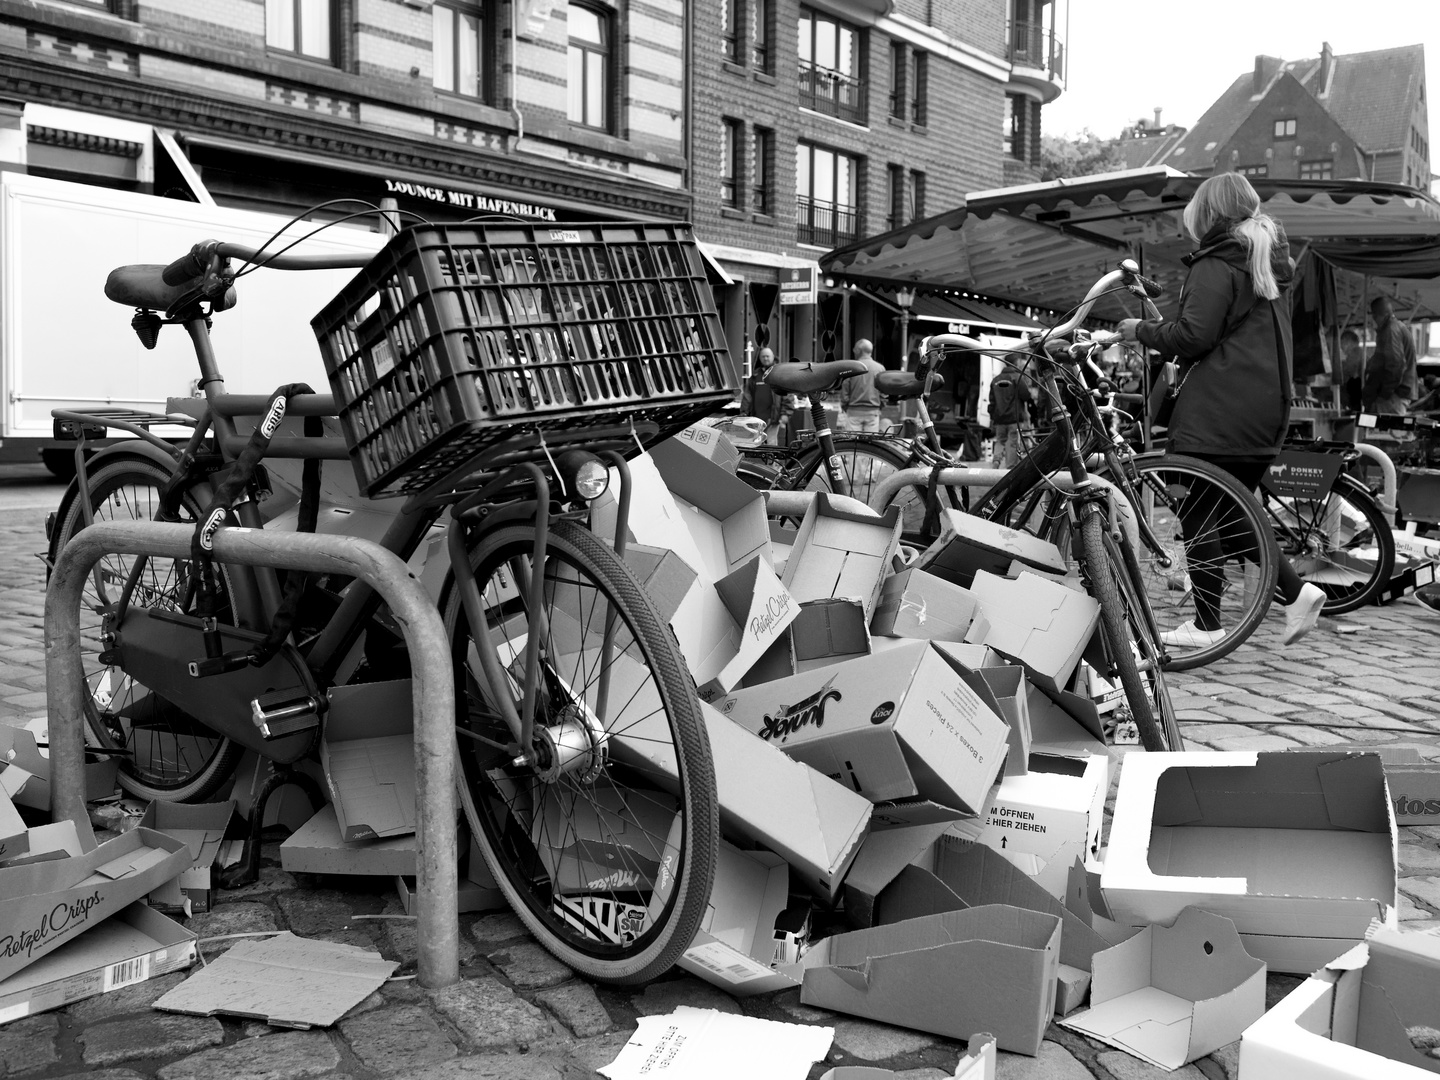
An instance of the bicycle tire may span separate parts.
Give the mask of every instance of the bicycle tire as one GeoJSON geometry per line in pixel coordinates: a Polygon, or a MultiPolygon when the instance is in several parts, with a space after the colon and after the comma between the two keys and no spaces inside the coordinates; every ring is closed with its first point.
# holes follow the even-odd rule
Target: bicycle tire
{"type": "MultiPolygon", "coordinates": [[[[122,714],[157,696],[116,667],[100,664],[100,610],[107,598],[114,602],[137,559],[127,555],[106,555],[99,561],[82,594],[80,640],[87,692],[81,696],[88,727],[103,747],[130,750],[122,759],[117,779],[124,792],[146,801],[203,802],[220,789],[240,762],[244,746],[206,728],[200,720],[184,715],[185,732],[180,727],[181,718],[153,709],[142,726],[122,714]],[[114,596],[100,594],[95,574],[114,586],[114,596]],[[168,772],[165,765],[173,760],[177,768],[168,772]],[[149,755],[142,755],[141,746],[149,747],[149,755]]],[[[155,462],[137,458],[124,458],[107,463],[89,475],[90,509],[96,520],[154,520],[159,510],[159,493],[170,474],[155,462]]],[[[186,560],[148,558],[139,588],[154,607],[178,611],[189,571],[186,560]]],[[[53,562],[70,538],[85,526],[79,493],[64,507],[52,533],[49,554],[53,562]]],[[[187,493],[180,505],[180,520],[192,525],[202,507],[187,493]]],[[[231,594],[223,565],[219,569],[223,604],[231,594]]]]}
{"type": "MultiPolygon", "coordinates": [[[[574,754],[583,771],[542,775],[549,758],[527,766],[482,740],[513,741],[473,651],[470,624],[452,574],[448,579],[441,606],[455,661],[457,697],[457,747],[464,809],[489,869],[517,915],[542,945],[568,966],[591,978],[622,985],[647,982],[670,968],[690,945],[708,907],[719,843],[718,809],[712,760],[695,687],[672,634],[627,566],[593,535],[570,521],[554,521],[549,531],[545,572],[548,635],[540,661],[543,684],[536,703],[536,724],[591,748],[574,754]],[[613,663],[601,665],[601,625],[615,625],[613,663]],[[610,705],[626,695],[613,716],[601,699],[602,669],[611,672],[610,705]]],[[[519,702],[524,643],[530,631],[525,604],[535,529],[514,522],[484,534],[471,545],[471,563],[493,638],[510,673],[502,690],[519,702]]]]}
{"type": "MultiPolygon", "coordinates": [[[[1144,569],[1141,583],[1159,627],[1178,627],[1194,617],[1192,570],[1199,570],[1219,578],[1222,584],[1216,603],[1224,636],[1213,642],[1193,647],[1166,642],[1170,670],[1185,671],[1207,665],[1231,653],[1253,633],[1268,612],[1278,579],[1279,553],[1274,533],[1258,498],[1227,472],[1206,461],[1181,455],[1135,457],[1137,488],[1131,500],[1137,513],[1143,515],[1163,550],[1156,552],[1143,542],[1137,553],[1144,569]],[[1214,527],[1206,530],[1205,539],[1219,544],[1222,550],[1220,560],[1192,561],[1194,538],[1184,536],[1179,514],[1185,500],[1201,498],[1215,501],[1214,527]],[[1226,576],[1226,563],[1233,560],[1242,564],[1237,583],[1226,576]]],[[[1111,478],[1115,483],[1127,484],[1127,478],[1111,478]]]]}
{"type": "MultiPolygon", "coordinates": [[[[910,457],[908,446],[902,450],[901,445],[875,439],[859,438],[838,433],[833,436],[836,455],[842,459],[842,468],[851,486],[850,496],[869,505],[872,492],[884,479],[895,472],[909,467],[910,457]]],[[[832,491],[818,443],[802,452],[799,477],[805,484],[804,490],[832,491]]]]}
{"type": "Polygon", "coordinates": [[[1393,577],[1396,554],[1394,536],[1385,517],[1368,489],[1353,477],[1340,473],[1324,499],[1280,498],[1262,485],[1258,497],[1271,520],[1282,555],[1288,558],[1303,581],[1315,584],[1327,594],[1321,612],[1327,616],[1347,613],[1374,601],[1393,577]]]}
{"type": "Polygon", "coordinates": [[[1081,522],[1081,540],[1085,563],[1083,570],[1091,592],[1099,604],[1109,669],[1105,674],[1119,676],[1131,718],[1135,723],[1145,749],[1154,753],[1182,747],[1165,680],[1160,649],[1147,624],[1122,558],[1105,532],[1100,513],[1089,512],[1081,522]]]}

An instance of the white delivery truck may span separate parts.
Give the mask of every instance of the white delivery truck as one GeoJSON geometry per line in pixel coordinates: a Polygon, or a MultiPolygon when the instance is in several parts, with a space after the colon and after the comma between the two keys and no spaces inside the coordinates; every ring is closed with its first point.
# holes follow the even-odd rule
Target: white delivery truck
{"type": "MultiPolygon", "coordinates": [[[[54,440],[51,409],[105,408],[163,414],[167,398],[193,395],[199,374],[189,338],[179,326],[163,327],[155,350],[145,350],[129,325],[134,313],[106,299],[103,288],[110,270],[125,264],[169,264],[201,240],[216,239],[260,246],[287,222],[283,217],[0,171],[0,463],[44,461],[59,476],[73,473],[74,443],[54,440]]],[[[309,320],[355,275],[353,270],[284,272],[260,270],[237,281],[238,306],[215,317],[212,335],[220,368],[231,392],[267,394],[287,382],[306,381],[318,392],[328,393],[328,384],[309,320]]],[[[375,252],[387,241],[379,231],[348,225],[328,227],[295,249],[297,253],[375,252]]],[[[285,234],[292,240],[315,229],[315,223],[299,222],[285,234]]],[[[188,433],[176,427],[177,440],[188,433]]]]}

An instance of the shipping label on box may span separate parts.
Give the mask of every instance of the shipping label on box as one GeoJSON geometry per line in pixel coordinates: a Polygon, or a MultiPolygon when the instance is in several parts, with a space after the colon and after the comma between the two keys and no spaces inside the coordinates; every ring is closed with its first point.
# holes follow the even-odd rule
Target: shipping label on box
{"type": "Polygon", "coordinates": [[[719,704],[722,714],[875,802],[923,797],[963,811],[976,812],[1002,766],[1009,740],[1009,727],[967,683],[954,662],[925,641],[738,691],[719,704]]]}
{"type": "Polygon", "coordinates": [[[674,437],[683,440],[690,448],[729,473],[734,474],[741,456],[733,441],[718,429],[702,422],[678,432],[674,437]]]}

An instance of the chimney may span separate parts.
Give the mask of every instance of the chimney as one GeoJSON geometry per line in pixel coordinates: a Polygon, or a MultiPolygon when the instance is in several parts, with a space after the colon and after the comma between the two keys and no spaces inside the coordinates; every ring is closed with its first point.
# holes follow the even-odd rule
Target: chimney
{"type": "Polygon", "coordinates": [[[1263,55],[1257,55],[1255,61],[1253,88],[1253,95],[1258,96],[1263,92],[1280,69],[1284,62],[1281,58],[1263,55]]]}
{"type": "Polygon", "coordinates": [[[1318,84],[1315,91],[1318,95],[1324,95],[1328,93],[1330,79],[1334,64],[1334,58],[1331,46],[1327,41],[1322,44],[1320,66],[1318,76],[1318,84]]]}
{"type": "Polygon", "coordinates": [[[1159,130],[1162,126],[1161,120],[1162,112],[1162,107],[1154,107],[1154,128],[1159,130]]]}

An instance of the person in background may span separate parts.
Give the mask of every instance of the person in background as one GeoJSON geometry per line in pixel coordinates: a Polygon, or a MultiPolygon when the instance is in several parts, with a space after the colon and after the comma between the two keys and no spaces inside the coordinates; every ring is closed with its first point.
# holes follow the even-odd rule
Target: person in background
{"type": "Polygon", "coordinates": [[[1409,403],[1415,396],[1418,385],[1415,345],[1407,327],[1395,318],[1389,299],[1383,295],[1374,297],[1370,306],[1371,315],[1376,327],[1376,344],[1365,370],[1363,393],[1363,406],[1365,412],[1403,415],[1408,412],[1409,403]]]}
{"type": "Polygon", "coordinates": [[[841,429],[864,432],[878,432],[880,428],[880,416],[883,400],[875,385],[875,376],[886,369],[873,358],[873,344],[867,339],[862,338],[855,342],[852,350],[854,359],[865,363],[869,369],[867,373],[845,380],[840,391],[842,414],[841,429]]]}
{"type": "MultiPolygon", "coordinates": [[[[1182,377],[1167,431],[1169,450],[1213,462],[1253,490],[1280,451],[1289,426],[1292,363],[1289,285],[1295,272],[1282,226],[1261,211],[1259,197],[1244,175],[1226,171],[1201,182],[1183,214],[1185,229],[1200,246],[1183,260],[1189,268],[1176,320],[1163,322],[1124,319],[1117,325],[1122,338],[1179,358],[1182,377]]],[[[1218,534],[1218,498],[1207,489],[1187,498],[1179,507],[1196,616],[1160,637],[1166,645],[1194,648],[1215,644],[1225,633],[1219,622],[1219,602],[1225,583],[1223,565],[1228,552],[1218,534]]],[[[1296,641],[1316,626],[1326,595],[1317,585],[1303,582],[1286,558],[1280,557],[1278,585],[1285,604],[1284,643],[1296,641]]]]}
{"type": "Polygon", "coordinates": [[[1340,336],[1341,357],[1339,375],[1336,381],[1340,388],[1342,412],[1352,415],[1361,411],[1361,392],[1364,357],[1358,334],[1353,330],[1346,329],[1340,336]]]}
{"type": "Polygon", "coordinates": [[[991,380],[988,398],[989,420],[994,432],[992,455],[995,467],[1007,470],[1014,467],[1030,448],[1032,431],[1031,416],[1033,394],[1029,381],[1020,369],[1026,358],[1025,353],[1011,353],[1005,357],[1002,368],[991,380]]]}
{"type": "Polygon", "coordinates": [[[776,393],[764,381],[775,364],[774,351],[768,347],[762,347],[757,353],[751,376],[744,384],[741,400],[741,415],[760,417],[766,424],[766,442],[774,445],[782,421],[783,394],[776,393]]]}

